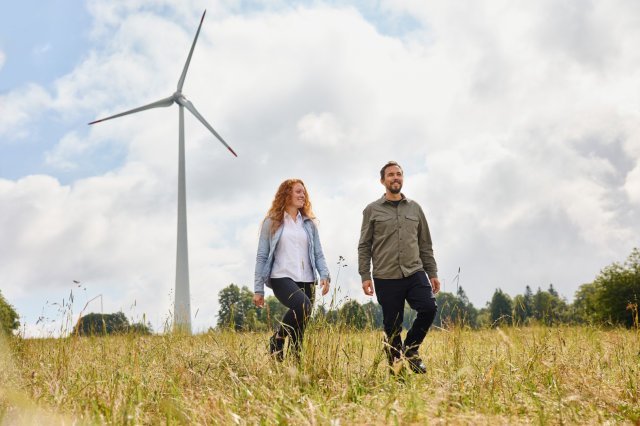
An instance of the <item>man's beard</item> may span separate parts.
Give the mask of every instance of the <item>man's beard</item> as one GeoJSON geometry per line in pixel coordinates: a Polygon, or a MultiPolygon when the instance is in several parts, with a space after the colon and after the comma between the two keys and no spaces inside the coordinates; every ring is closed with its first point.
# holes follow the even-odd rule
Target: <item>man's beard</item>
{"type": "Polygon", "coordinates": [[[396,194],[400,193],[402,188],[402,184],[397,182],[395,182],[393,183],[387,187],[390,193],[395,194],[396,194]],[[397,189],[396,190],[393,186],[394,183],[398,183],[399,185],[397,189]]]}

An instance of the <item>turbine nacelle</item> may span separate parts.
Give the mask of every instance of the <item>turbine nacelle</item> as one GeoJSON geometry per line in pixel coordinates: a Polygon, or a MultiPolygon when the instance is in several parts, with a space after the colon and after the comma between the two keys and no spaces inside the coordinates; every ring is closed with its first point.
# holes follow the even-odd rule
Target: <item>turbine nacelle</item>
{"type": "Polygon", "coordinates": [[[174,101],[175,102],[179,104],[180,103],[179,100],[181,98],[184,100],[186,100],[186,97],[180,91],[176,91],[172,96],[172,97],[174,101]]]}

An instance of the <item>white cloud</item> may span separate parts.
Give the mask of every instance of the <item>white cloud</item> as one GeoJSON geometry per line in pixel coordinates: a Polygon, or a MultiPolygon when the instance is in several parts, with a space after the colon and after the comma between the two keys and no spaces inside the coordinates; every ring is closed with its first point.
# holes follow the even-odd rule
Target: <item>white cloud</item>
{"type": "Polygon", "coordinates": [[[3,67],[6,59],[6,56],[4,52],[0,50],[0,70],[3,67]]]}
{"type": "Polygon", "coordinates": [[[0,135],[5,142],[23,138],[29,134],[29,125],[40,116],[43,111],[50,107],[52,101],[51,97],[43,87],[35,84],[31,84],[10,92],[4,95],[0,96],[0,105],[2,105],[2,112],[0,115],[0,135]]]}
{"type": "Polygon", "coordinates": [[[630,200],[637,205],[640,205],[640,161],[628,175],[624,187],[630,200]]]}
{"type": "Polygon", "coordinates": [[[344,145],[348,143],[339,123],[335,116],[330,113],[325,113],[317,114],[311,113],[302,117],[298,122],[299,137],[301,141],[320,146],[330,146],[335,147],[339,145],[344,145]]]}
{"type": "MultiPolygon", "coordinates": [[[[357,276],[356,251],[362,208],[383,193],[376,174],[388,159],[398,160],[406,169],[405,193],[422,204],[429,218],[441,275],[449,283],[461,266],[463,287],[476,305],[483,305],[497,286],[512,294],[521,293],[526,285],[546,287],[551,281],[564,296],[571,297],[579,284],[591,280],[605,264],[625,258],[637,239],[637,230],[640,142],[637,68],[640,33],[633,24],[631,3],[577,10],[572,3],[557,10],[548,2],[516,8],[500,2],[463,3],[399,1],[382,3],[395,13],[409,13],[425,26],[398,39],[381,34],[353,8],[321,5],[293,8],[275,5],[263,12],[240,14],[234,6],[216,2],[205,21],[184,88],[187,96],[240,155],[233,158],[192,116],[186,114],[188,209],[193,312],[200,308],[195,328],[203,329],[215,322],[218,290],[231,282],[251,287],[258,226],[281,179],[297,176],[305,180],[321,224],[323,244],[335,276],[337,256],[345,256],[349,265],[340,272],[341,293],[363,298],[357,276]],[[575,35],[582,32],[599,43],[584,43],[575,35]]],[[[129,308],[135,299],[137,312],[146,312],[157,326],[168,314],[174,272],[177,153],[177,106],[97,124],[87,134],[72,128],[47,154],[49,165],[63,169],[101,160],[102,151],[113,146],[126,152],[124,163],[105,175],[82,179],[65,186],[53,177],[30,176],[14,181],[0,180],[1,229],[9,229],[0,256],[0,281],[20,284],[8,292],[26,305],[36,303],[28,294],[39,289],[63,291],[72,279],[80,278],[95,293],[104,292],[108,309],[129,308]]],[[[95,17],[95,47],[71,73],[56,82],[50,96],[43,88],[25,88],[37,109],[50,108],[61,116],[99,118],[169,96],[174,89],[194,33],[201,2],[171,3],[171,16],[159,16],[147,2],[93,2],[88,5],[95,17]]],[[[0,118],[0,129],[26,128],[27,114],[19,119],[0,118]]]]}
{"type": "Polygon", "coordinates": [[[71,160],[77,158],[86,152],[89,144],[85,140],[80,138],[74,131],[64,136],[56,146],[53,151],[46,154],[45,159],[46,163],[60,169],[65,169],[67,170],[76,168],[78,165],[71,160]]]}

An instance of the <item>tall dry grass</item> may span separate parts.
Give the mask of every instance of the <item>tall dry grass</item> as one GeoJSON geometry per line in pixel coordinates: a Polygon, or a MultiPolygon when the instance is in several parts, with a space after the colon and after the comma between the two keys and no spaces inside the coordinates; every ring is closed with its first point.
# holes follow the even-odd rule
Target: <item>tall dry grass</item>
{"type": "Polygon", "coordinates": [[[0,342],[0,422],[8,424],[50,423],[65,424],[342,424],[502,424],[536,423],[541,424],[636,423],[640,422],[640,336],[636,330],[571,327],[548,328],[544,327],[495,329],[475,331],[463,329],[430,332],[420,352],[430,369],[427,375],[389,376],[382,354],[381,332],[375,331],[357,332],[315,323],[307,334],[303,357],[299,364],[287,359],[282,365],[270,359],[266,350],[267,333],[214,332],[195,336],[175,335],[13,340],[0,342]]]}

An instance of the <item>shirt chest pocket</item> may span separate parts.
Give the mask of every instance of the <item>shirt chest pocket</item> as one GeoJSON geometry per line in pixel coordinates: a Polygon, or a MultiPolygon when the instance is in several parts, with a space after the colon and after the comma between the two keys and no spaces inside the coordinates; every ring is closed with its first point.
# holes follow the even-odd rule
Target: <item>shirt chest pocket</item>
{"type": "Polygon", "coordinates": [[[397,230],[397,221],[395,216],[376,216],[374,219],[374,234],[377,236],[387,236],[393,233],[397,230]]]}
{"type": "Polygon", "coordinates": [[[404,224],[407,228],[408,231],[417,231],[419,223],[419,219],[417,216],[407,215],[405,217],[404,224]]]}

